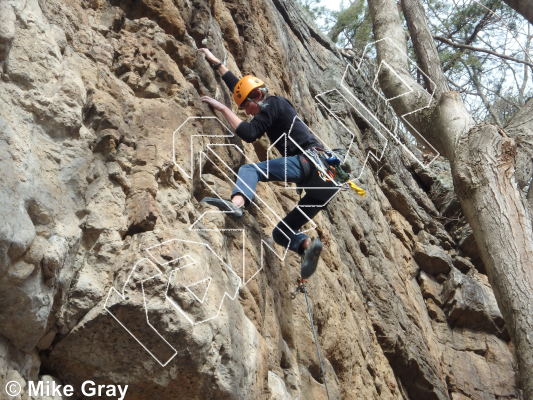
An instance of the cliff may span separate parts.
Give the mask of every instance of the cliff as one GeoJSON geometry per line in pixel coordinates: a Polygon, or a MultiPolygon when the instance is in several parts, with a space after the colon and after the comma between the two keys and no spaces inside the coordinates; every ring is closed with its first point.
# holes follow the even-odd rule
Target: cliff
{"type": "MultiPolygon", "coordinates": [[[[383,136],[340,93],[340,83],[347,64],[357,61],[357,55],[341,52],[310,23],[291,0],[214,0],[84,0],[4,0],[0,5],[0,181],[0,398],[5,398],[4,383],[17,380],[24,388],[20,398],[27,398],[28,381],[44,380],[79,386],[89,379],[101,384],[129,384],[127,399],[325,399],[327,386],[332,399],[517,399],[512,347],[473,240],[453,194],[447,162],[439,157],[426,168],[419,162],[432,157],[415,149],[409,140],[383,136]],[[322,378],[303,293],[291,297],[299,271],[299,259],[273,244],[270,235],[278,217],[293,208],[300,195],[281,184],[260,184],[261,207],[252,207],[238,222],[198,202],[206,195],[229,195],[232,173],[242,164],[277,155],[265,138],[253,144],[245,143],[226,129],[199,97],[208,94],[230,105],[231,94],[197,50],[201,46],[210,48],[238,75],[250,72],[264,79],[271,93],[290,98],[305,123],[329,146],[349,148],[349,163],[368,193],[364,198],[347,191],[339,194],[308,228],[326,244],[317,273],[307,282],[325,373],[322,378]]],[[[350,89],[387,127],[394,127],[395,119],[373,87],[376,66],[370,60],[351,75],[350,89]]]]}

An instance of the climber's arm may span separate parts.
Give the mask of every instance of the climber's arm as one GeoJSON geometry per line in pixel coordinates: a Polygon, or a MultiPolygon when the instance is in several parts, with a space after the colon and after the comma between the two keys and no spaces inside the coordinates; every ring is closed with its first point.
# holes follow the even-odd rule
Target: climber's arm
{"type": "Polygon", "coordinates": [[[229,72],[228,68],[223,64],[219,64],[221,65],[216,69],[220,74],[221,75],[223,76],[224,75],[228,72],[229,72]]]}
{"type": "Polygon", "coordinates": [[[277,109],[271,100],[273,98],[268,98],[263,104],[261,112],[255,115],[253,119],[250,122],[244,121],[236,128],[235,133],[240,137],[247,142],[253,142],[272,127],[277,117],[276,111],[277,109]]]}
{"type": "Polygon", "coordinates": [[[206,59],[214,68],[221,76],[222,79],[231,92],[233,92],[235,86],[239,80],[221,61],[220,59],[213,55],[209,49],[205,48],[201,48],[197,50],[203,53],[206,59]]]}
{"type": "Polygon", "coordinates": [[[230,74],[226,75],[227,72],[229,72],[228,68],[222,63],[220,59],[213,55],[209,49],[205,48],[201,48],[197,50],[200,51],[205,55],[206,59],[215,69],[222,76],[224,81],[232,92],[233,88],[238,80],[230,71],[230,74]]]}
{"type": "Polygon", "coordinates": [[[221,112],[226,120],[233,130],[236,130],[239,125],[243,122],[232,110],[223,104],[216,100],[208,96],[204,96],[200,98],[204,102],[208,103],[211,107],[217,111],[221,112]]]}
{"type": "Polygon", "coordinates": [[[250,143],[254,141],[262,135],[272,124],[273,120],[273,116],[271,112],[272,108],[262,112],[257,115],[249,122],[244,121],[240,118],[228,107],[216,100],[208,96],[202,96],[201,100],[209,104],[214,109],[224,115],[224,117],[236,134],[245,141],[250,143]]]}

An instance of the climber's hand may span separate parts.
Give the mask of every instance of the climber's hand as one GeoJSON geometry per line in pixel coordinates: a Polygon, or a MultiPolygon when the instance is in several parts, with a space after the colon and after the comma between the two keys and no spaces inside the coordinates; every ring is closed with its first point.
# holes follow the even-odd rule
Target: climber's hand
{"type": "Polygon", "coordinates": [[[208,96],[202,96],[200,100],[208,104],[214,109],[218,111],[223,111],[226,107],[225,105],[214,99],[208,96]]]}
{"type": "Polygon", "coordinates": [[[198,51],[204,53],[205,56],[208,62],[212,64],[216,64],[220,63],[220,60],[212,54],[210,50],[206,48],[199,48],[198,51]]]}

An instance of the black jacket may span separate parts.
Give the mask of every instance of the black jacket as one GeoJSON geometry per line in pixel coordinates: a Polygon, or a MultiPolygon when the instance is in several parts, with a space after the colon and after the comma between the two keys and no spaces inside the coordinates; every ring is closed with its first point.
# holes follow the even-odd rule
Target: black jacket
{"type": "MultiPolygon", "coordinates": [[[[294,124],[290,134],[286,137],[287,148],[286,150],[287,156],[301,154],[301,150],[290,140],[292,138],[301,148],[305,149],[316,146],[320,146],[318,139],[312,134],[304,123],[299,118],[295,119],[296,112],[292,104],[285,98],[278,96],[269,96],[264,100],[260,112],[249,122],[244,122],[240,123],[235,132],[241,138],[247,142],[252,142],[261,136],[265,132],[273,144],[285,133],[288,134],[294,119],[294,124]]],[[[221,77],[232,92],[239,79],[232,72],[228,71],[221,77]]],[[[285,155],[285,139],[280,139],[275,145],[282,155],[285,155]]]]}

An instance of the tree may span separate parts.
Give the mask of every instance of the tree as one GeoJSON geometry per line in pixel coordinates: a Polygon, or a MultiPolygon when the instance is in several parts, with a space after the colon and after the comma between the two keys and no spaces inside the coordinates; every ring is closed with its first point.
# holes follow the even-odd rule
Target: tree
{"type": "Polygon", "coordinates": [[[489,121],[504,127],[511,115],[524,105],[532,89],[531,72],[533,65],[529,53],[531,40],[530,25],[504,3],[495,0],[471,1],[463,7],[458,7],[452,2],[444,2],[437,0],[422,0],[427,9],[428,24],[433,37],[437,42],[437,48],[444,72],[451,88],[460,92],[471,113],[476,121],[489,121]]]}
{"type": "Polygon", "coordinates": [[[408,128],[420,132],[450,163],[455,191],[467,220],[471,226],[497,300],[516,350],[520,374],[520,382],[526,398],[533,398],[533,315],[533,231],[530,217],[514,181],[516,144],[501,128],[485,122],[476,123],[462,101],[458,93],[448,89],[436,47],[429,30],[425,12],[418,0],[402,0],[401,4],[420,67],[436,84],[435,98],[431,97],[429,93],[408,71],[406,34],[403,28],[399,10],[394,0],[368,0],[376,46],[378,62],[385,61],[391,68],[381,68],[378,78],[382,90],[399,117],[408,114],[405,118],[408,128]],[[405,83],[414,89],[409,95],[405,95],[405,83]]]}
{"type": "MultiPolygon", "coordinates": [[[[475,121],[489,121],[503,127],[517,110],[525,104],[533,89],[533,62],[530,57],[531,33],[531,26],[510,7],[498,0],[464,0],[465,4],[461,7],[455,2],[436,0],[421,0],[426,8],[428,24],[433,37],[437,42],[437,49],[447,83],[451,88],[460,92],[463,100],[470,111],[475,121]]],[[[365,0],[354,0],[339,11],[329,13],[327,19],[328,23],[320,26],[338,46],[345,49],[352,48],[358,55],[371,40],[372,25],[365,0]]],[[[417,73],[417,82],[422,84],[428,89],[430,84],[422,74],[417,73]]],[[[412,43],[408,41],[408,53],[410,58],[416,58],[412,43]]],[[[409,23],[402,18],[403,23],[409,23]]]]}

